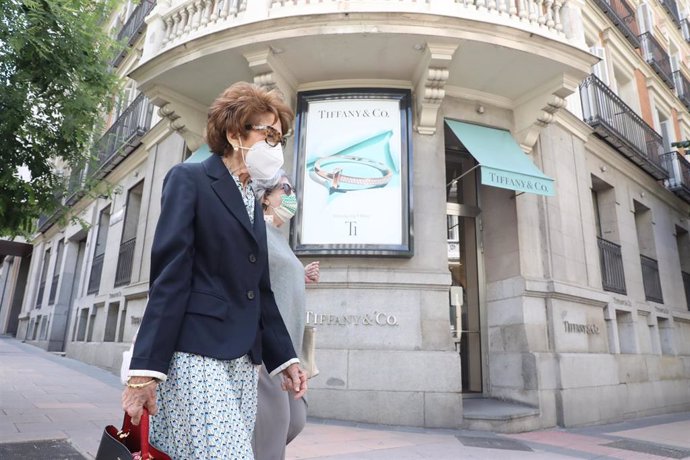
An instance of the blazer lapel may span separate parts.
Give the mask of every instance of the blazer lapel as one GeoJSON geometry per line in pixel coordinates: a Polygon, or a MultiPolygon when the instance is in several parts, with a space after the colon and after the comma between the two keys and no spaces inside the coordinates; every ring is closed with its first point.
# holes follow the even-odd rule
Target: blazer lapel
{"type": "Polygon", "coordinates": [[[221,158],[215,154],[202,162],[208,176],[217,179],[210,184],[212,188],[228,210],[242,225],[252,237],[256,240],[256,236],[253,229],[241,194],[234,180],[227,169],[221,158]]]}

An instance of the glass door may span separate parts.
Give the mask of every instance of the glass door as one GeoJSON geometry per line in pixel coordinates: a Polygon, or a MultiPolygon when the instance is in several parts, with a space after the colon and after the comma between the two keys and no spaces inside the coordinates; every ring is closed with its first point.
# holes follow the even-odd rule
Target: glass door
{"type": "Polygon", "coordinates": [[[450,330],[461,358],[461,373],[463,393],[479,393],[483,392],[482,371],[481,329],[479,301],[477,237],[477,221],[480,211],[477,205],[477,163],[468,153],[452,149],[446,149],[446,157],[447,201],[446,205],[447,223],[448,261],[452,282],[449,293],[450,330]]]}

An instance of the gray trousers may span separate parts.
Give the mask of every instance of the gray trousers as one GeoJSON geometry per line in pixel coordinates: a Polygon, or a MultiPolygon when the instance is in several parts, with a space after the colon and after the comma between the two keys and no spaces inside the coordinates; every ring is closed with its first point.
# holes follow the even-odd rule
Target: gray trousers
{"type": "Polygon", "coordinates": [[[307,405],[303,397],[295,401],[292,393],[281,389],[282,375],[270,377],[264,365],[262,365],[259,374],[257,415],[252,446],[256,460],[281,460],[285,458],[286,445],[292,441],[303,429],[306,423],[307,405]]]}

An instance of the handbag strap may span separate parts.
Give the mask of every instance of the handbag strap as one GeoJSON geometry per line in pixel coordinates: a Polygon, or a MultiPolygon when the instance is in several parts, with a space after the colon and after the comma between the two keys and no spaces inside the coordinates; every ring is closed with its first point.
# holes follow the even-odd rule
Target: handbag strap
{"type": "Polygon", "coordinates": [[[138,430],[140,443],[141,457],[144,460],[148,460],[152,458],[150,454],[149,433],[149,413],[147,409],[143,407],[143,411],[140,422],[138,427],[133,425],[131,418],[126,411],[125,414],[122,431],[129,433],[134,430],[138,430]]]}

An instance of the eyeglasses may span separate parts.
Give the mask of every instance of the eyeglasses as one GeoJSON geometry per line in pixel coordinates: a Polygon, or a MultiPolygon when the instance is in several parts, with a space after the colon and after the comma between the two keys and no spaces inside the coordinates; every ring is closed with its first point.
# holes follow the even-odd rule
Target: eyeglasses
{"type": "Polygon", "coordinates": [[[284,148],[288,140],[280,132],[271,126],[265,125],[255,125],[247,124],[244,129],[250,130],[254,130],[263,133],[265,136],[265,140],[271,147],[275,147],[280,144],[284,148]]]}
{"type": "Polygon", "coordinates": [[[286,195],[290,196],[293,192],[294,190],[292,186],[288,183],[281,183],[272,190],[273,191],[280,189],[278,188],[282,188],[282,189],[285,194],[286,195]]]}

